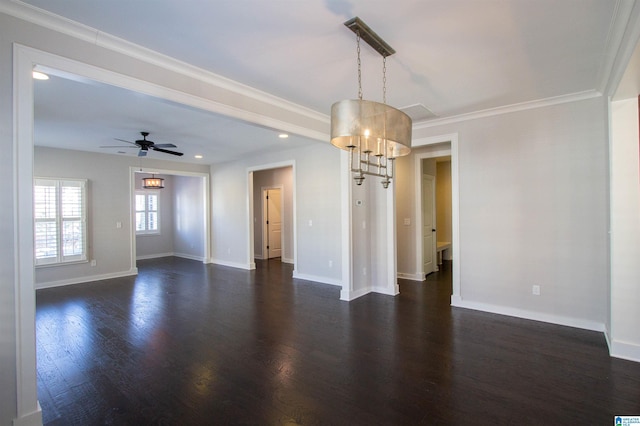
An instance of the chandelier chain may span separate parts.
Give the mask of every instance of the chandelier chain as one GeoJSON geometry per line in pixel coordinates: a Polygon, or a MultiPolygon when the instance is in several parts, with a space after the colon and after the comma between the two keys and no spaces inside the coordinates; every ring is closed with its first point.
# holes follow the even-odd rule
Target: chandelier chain
{"type": "Polygon", "coordinates": [[[383,55],[383,103],[386,104],[386,56],[383,55]]]}
{"type": "Polygon", "coordinates": [[[360,32],[358,31],[356,32],[357,38],[357,57],[358,79],[358,97],[361,101],[363,98],[361,71],[361,67],[360,48],[360,32]]]}

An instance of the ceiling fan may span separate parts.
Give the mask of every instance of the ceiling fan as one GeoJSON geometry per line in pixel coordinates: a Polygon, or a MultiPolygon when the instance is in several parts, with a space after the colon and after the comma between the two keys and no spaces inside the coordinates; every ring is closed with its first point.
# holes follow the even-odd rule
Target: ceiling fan
{"type": "Polygon", "coordinates": [[[146,156],[150,149],[156,151],[174,155],[182,157],[183,153],[166,149],[163,148],[176,148],[176,145],[169,143],[161,144],[157,144],[152,141],[146,139],[150,132],[143,131],[139,133],[143,136],[143,139],[136,140],[135,142],[131,142],[126,140],[115,138],[116,140],[127,143],[133,146],[101,146],[101,148],[132,148],[136,147],[139,148],[138,157],[146,156]]]}

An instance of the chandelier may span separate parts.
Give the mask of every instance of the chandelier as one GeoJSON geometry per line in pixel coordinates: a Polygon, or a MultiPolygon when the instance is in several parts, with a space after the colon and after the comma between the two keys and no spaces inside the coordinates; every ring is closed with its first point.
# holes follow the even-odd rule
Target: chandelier
{"type": "Polygon", "coordinates": [[[358,86],[358,99],[343,100],[333,104],[331,110],[331,144],[349,152],[349,168],[357,185],[361,185],[366,175],[381,177],[382,187],[387,188],[393,176],[395,158],[409,154],[411,149],[412,121],[407,114],[386,104],[386,58],[396,52],[361,20],[357,16],[343,23],[356,34],[357,44],[358,86]],[[363,99],[361,76],[360,43],[361,38],[383,57],[383,103],[376,102],[363,99]]]}
{"type": "Polygon", "coordinates": [[[162,178],[157,177],[153,174],[152,173],[152,177],[147,177],[142,179],[144,189],[160,189],[164,188],[164,179],[162,178]]]}

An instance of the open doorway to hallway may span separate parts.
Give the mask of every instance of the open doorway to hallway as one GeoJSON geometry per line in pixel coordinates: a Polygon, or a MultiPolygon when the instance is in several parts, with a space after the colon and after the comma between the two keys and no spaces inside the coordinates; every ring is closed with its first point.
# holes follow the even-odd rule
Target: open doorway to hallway
{"type": "MultiPolygon", "coordinates": [[[[286,263],[294,263],[294,207],[293,184],[293,166],[287,166],[252,171],[253,193],[252,192],[253,209],[252,219],[253,223],[253,253],[254,260],[263,260],[276,259],[286,263]]],[[[257,268],[265,262],[255,262],[257,268]]]]}
{"type": "Polygon", "coordinates": [[[421,234],[419,239],[422,243],[422,271],[425,276],[438,271],[443,263],[443,259],[451,260],[452,232],[451,228],[452,218],[451,193],[451,155],[421,159],[421,165],[420,191],[421,197],[421,218],[422,226],[416,230],[421,234]]]}
{"type": "Polygon", "coordinates": [[[415,190],[416,226],[415,230],[417,279],[424,280],[430,273],[438,271],[445,260],[452,260],[454,249],[454,213],[453,198],[454,188],[452,176],[452,151],[450,143],[441,143],[434,149],[425,150],[415,154],[415,190]]]}

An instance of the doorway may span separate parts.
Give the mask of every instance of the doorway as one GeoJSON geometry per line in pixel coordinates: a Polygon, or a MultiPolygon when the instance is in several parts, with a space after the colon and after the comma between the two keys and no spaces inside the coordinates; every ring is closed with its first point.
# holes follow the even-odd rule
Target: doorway
{"type": "Polygon", "coordinates": [[[249,222],[248,227],[250,264],[252,270],[258,266],[255,260],[265,260],[279,258],[281,262],[294,264],[295,271],[296,253],[296,226],[295,213],[296,209],[295,194],[295,163],[293,160],[288,162],[269,164],[248,169],[249,222]]]}
{"type": "Polygon", "coordinates": [[[282,203],[282,187],[276,188],[263,188],[262,193],[263,215],[263,253],[265,259],[282,258],[282,212],[283,208],[282,203]]]}

